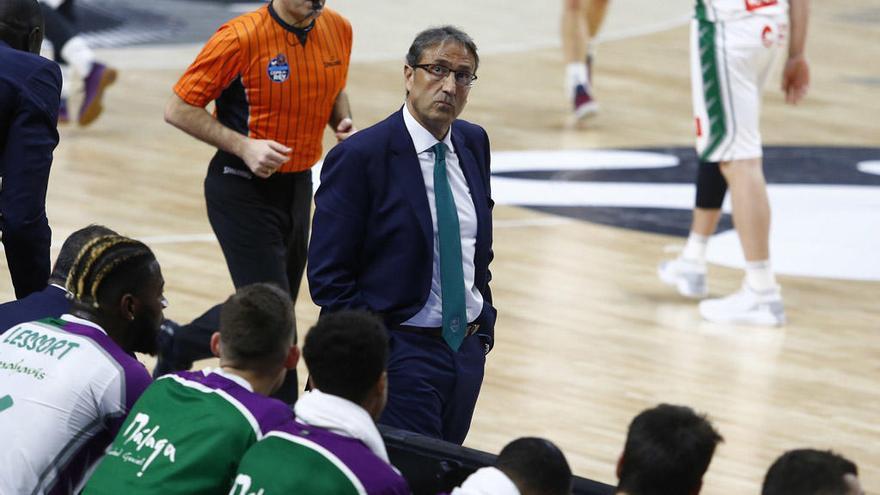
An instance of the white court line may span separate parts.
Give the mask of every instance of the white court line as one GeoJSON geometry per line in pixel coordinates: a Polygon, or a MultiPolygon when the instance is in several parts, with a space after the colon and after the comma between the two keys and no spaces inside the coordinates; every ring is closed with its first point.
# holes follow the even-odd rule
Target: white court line
{"type": "Polygon", "coordinates": [[[857,168],[860,172],[868,174],[880,175],[880,160],[874,160],[870,161],[864,161],[857,164],[857,168]]]}

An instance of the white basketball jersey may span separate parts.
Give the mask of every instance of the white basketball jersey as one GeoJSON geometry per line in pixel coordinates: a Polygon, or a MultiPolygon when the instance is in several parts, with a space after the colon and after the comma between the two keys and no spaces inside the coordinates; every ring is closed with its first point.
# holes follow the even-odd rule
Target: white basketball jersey
{"type": "Polygon", "coordinates": [[[111,342],[102,329],[93,323],[66,314],[62,318],[21,324],[0,335],[0,437],[4,445],[0,449],[0,493],[11,494],[62,492],[72,491],[72,487],[63,485],[77,482],[102,451],[112,437],[102,440],[112,423],[122,421],[133,398],[129,395],[138,395],[149,380],[145,369],[111,342]],[[128,377],[136,377],[134,385],[128,377]]]}
{"type": "Polygon", "coordinates": [[[736,20],[753,15],[770,16],[776,16],[788,13],[788,0],[696,0],[695,17],[699,20],[718,22],[736,20]]]}

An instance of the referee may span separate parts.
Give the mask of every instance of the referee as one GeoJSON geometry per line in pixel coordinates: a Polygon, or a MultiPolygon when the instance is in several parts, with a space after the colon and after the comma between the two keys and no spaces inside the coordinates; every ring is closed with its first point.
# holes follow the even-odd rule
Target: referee
{"type": "MultiPolygon", "coordinates": [[[[355,132],[345,88],[352,44],[352,25],[338,13],[324,7],[325,0],[274,0],[256,10],[232,19],[218,29],[174,87],[174,93],[165,110],[165,121],[217,148],[204,183],[208,217],[218,239],[236,288],[259,282],[274,283],[288,292],[295,303],[306,260],[312,192],[311,168],[321,157],[324,125],[330,125],[340,142],[355,132]],[[213,116],[204,109],[210,101],[216,102],[213,116]]],[[[189,324],[178,328],[172,321],[166,323],[154,376],[191,366],[192,361],[210,356],[209,339],[219,326],[219,304],[189,324]]],[[[292,403],[297,395],[296,371],[292,370],[277,397],[292,403]]]]}

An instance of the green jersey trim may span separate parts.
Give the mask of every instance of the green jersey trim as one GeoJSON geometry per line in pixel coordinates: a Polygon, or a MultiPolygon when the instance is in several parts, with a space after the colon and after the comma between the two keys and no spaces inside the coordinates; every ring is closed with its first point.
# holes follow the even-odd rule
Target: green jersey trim
{"type": "Polygon", "coordinates": [[[700,161],[706,161],[724,140],[727,133],[725,112],[718,65],[716,45],[716,27],[715,23],[701,20],[698,25],[698,41],[697,45],[700,52],[700,63],[703,86],[703,96],[708,122],[708,142],[700,157],[700,161]]]}

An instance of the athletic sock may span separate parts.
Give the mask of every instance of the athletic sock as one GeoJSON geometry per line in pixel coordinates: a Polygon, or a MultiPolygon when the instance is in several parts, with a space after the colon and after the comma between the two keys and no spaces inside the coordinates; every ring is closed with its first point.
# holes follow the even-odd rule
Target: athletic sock
{"type": "Polygon", "coordinates": [[[80,78],[86,78],[89,74],[92,68],[95,58],[94,52],[92,51],[81,36],[77,35],[70,39],[64,46],[61,51],[61,55],[70,65],[80,78]]]}
{"type": "Polygon", "coordinates": [[[752,289],[757,292],[766,292],[777,288],[776,280],[771,268],[769,260],[761,260],[763,261],[746,262],[745,268],[746,272],[746,283],[752,289]]]}
{"type": "Polygon", "coordinates": [[[566,69],[566,88],[569,95],[573,94],[576,86],[579,84],[587,86],[588,82],[587,67],[584,62],[575,62],[567,64],[566,69]]]}
{"type": "Polygon", "coordinates": [[[66,99],[70,98],[71,90],[71,78],[70,69],[69,65],[65,64],[59,64],[60,69],[62,77],[62,81],[61,98],[66,99]]]}
{"type": "Polygon", "coordinates": [[[683,259],[700,263],[706,263],[706,254],[709,237],[694,232],[690,232],[685,246],[680,257],[683,259]]]}

